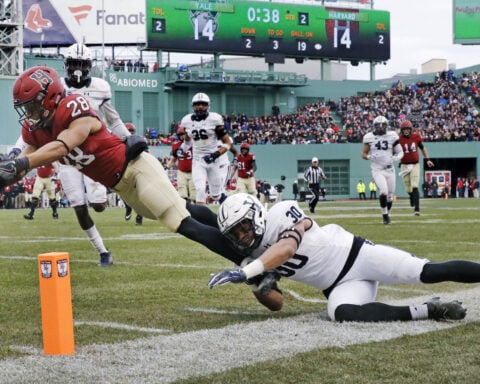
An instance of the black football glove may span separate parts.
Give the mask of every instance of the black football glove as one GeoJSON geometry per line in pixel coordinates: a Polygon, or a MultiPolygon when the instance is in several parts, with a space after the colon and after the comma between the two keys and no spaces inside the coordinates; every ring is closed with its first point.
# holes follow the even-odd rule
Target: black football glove
{"type": "Polygon", "coordinates": [[[263,273],[263,274],[259,275],[247,280],[246,284],[250,286],[254,292],[258,293],[263,296],[268,295],[272,289],[278,290],[277,282],[281,277],[277,271],[272,269],[263,273]]]}
{"type": "Polygon", "coordinates": [[[221,155],[219,151],[216,151],[208,155],[203,156],[203,160],[208,164],[210,164],[212,163],[221,155]]]}
{"type": "Polygon", "coordinates": [[[26,171],[29,167],[29,161],[27,157],[25,157],[18,159],[14,160],[0,161],[0,188],[4,188],[4,187],[14,183],[14,182],[18,180],[18,176],[24,171],[26,171]]]}

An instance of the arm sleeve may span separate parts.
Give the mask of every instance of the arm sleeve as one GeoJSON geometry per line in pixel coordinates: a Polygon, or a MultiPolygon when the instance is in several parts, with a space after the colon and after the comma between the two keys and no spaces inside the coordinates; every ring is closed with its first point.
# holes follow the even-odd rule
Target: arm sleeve
{"type": "Polygon", "coordinates": [[[122,139],[127,136],[130,136],[130,132],[128,130],[125,126],[118,113],[113,106],[110,100],[106,100],[101,104],[100,109],[104,116],[108,126],[116,135],[122,139]]]}

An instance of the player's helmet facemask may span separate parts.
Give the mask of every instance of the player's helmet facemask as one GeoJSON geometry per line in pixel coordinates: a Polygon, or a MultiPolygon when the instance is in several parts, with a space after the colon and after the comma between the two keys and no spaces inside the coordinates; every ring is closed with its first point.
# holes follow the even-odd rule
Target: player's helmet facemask
{"type": "Polygon", "coordinates": [[[265,223],[266,211],[262,204],[253,196],[243,193],[239,193],[228,197],[220,206],[217,217],[220,231],[232,244],[237,249],[244,253],[249,253],[259,246],[265,232],[265,223]]]}

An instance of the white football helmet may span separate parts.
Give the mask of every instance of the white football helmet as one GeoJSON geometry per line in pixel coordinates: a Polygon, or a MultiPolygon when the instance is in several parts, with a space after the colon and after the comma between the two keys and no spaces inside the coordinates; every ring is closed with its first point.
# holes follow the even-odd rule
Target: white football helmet
{"type": "Polygon", "coordinates": [[[92,67],[92,55],[91,50],[82,44],[74,44],[69,47],[66,53],[64,62],[68,80],[70,83],[69,85],[79,88],[83,87],[88,79],[90,78],[90,71],[92,67]]]}
{"type": "Polygon", "coordinates": [[[220,206],[217,218],[220,231],[233,243],[234,247],[238,249],[242,252],[252,250],[258,247],[265,232],[265,226],[266,210],[259,200],[254,196],[244,193],[238,193],[228,197],[220,206]],[[252,230],[254,238],[249,244],[242,243],[242,239],[238,239],[235,230],[237,226],[241,226],[243,230],[252,230]]]}
{"type": "Polygon", "coordinates": [[[383,116],[377,116],[374,120],[373,125],[374,129],[373,133],[377,135],[384,135],[386,132],[388,125],[388,120],[383,116]]]}
{"type": "Polygon", "coordinates": [[[193,110],[198,119],[202,119],[209,115],[208,114],[210,106],[210,99],[208,95],[204,93],[198,93],[193,96],[192,100],[192,104],[193,110]]]}

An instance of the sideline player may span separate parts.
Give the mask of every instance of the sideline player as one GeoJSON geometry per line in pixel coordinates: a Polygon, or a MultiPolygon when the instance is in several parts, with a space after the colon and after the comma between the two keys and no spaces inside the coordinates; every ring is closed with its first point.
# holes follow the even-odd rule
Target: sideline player
{"type": "Polygon", "coordinates": [[[430,159],[426,148],[423,143],[423,139],[419,132],[413,132],[413,128],[412,123],[408,120],[406,120],[401,123],[399,141],[403,151],[404,155],[401,161],[401,167],[399,175],[402,176],[405,188],[410,198],[410,204],[414,209],[414,216],[420,216],[420,196],[419,189],[420,177],[419,154],[419,150],[421,150],[425,159],[427,166],[431,168],[435,165],[430,159]]]}
{"type": "Polygon", "coordinates": [[[167,164],[167,169],[172,169],[177,162],[177,189],[180,196],[188,201],[195,202],[196,198],[196,193],[192,178],[192,160],[193,156],[191,147],[187,151],[183,151],[181,147],[185,136],[185,132],[184,127],[178,126],[176,134],[178,139],[173,141],[172,144],[171,156],[167,164]]]}
{"type": "Polygon", "coordinates": [[[241,193],[245,192],[252,195],[256,196],[257,193],[256,182],[254,175],[254,172],[256,172],[257,168],[255,156],[253,153],[250,153],[250,144],[244,141],[240,146],[240,154],[238,154],[234,160],[231,172],[229,179],[232,179],[236,171],[237,173],[237,180],[235,193],[241,193]]]}
{"type": "MultiPolygon", "coordinates": [[[[466,310],[459,301],[443,302],[436,298],[423,303],[400,306],[389,305],[375,301],[379,282],[387,284],[410,283],[421,283],[428,284],[449,281],[465,283],[480,283],[480,263],[461,260],[434,262],[416,257],[410,253],[397,248],[373,243],[349,232],[335,224],[329,224],[321,227],[303,212],[296,201],[283,201],[273,206],[268,213],[254,196],[243,194],[236,194],[227,198],[218,210],[218,223],[221,231],[237,249],[251,254],[251,262],[239,269],[220,272],[212,276],[209,283],[210,288],[228,283],[254,282],[255,277],[268,270],[275,269],[280,275],[322,290],[328,301],[327,308],[329,317],[336,321],[374,322],[379,321],[406,321],[427,319],[442,320],[459,320],[465,318],[466,310]]],[[[252,287],[257,300],[271,310],[280,310],[283,305],[283,296],[275,285],[270,291],[258,292],[255,286],[252,287]]]]}
{"type": "MultiPolygon", "coordinates": [[[[206,186],[208,182],[209,193],[214,201],[220,201],[226,196],[222,193],[225,187],[224,185],[227,173],[222,173],[221,168],[224,164],[216,160],[232,148],[231,140],[225,129],[223,119],[221,115],[217,113],[209,111],[210,107],[210,99],[208,95],[204,93],[198,93],[193,96],[192,101],[193,113],[188,114],[183,117],[180,124],[185,130],[186,136],[181,148],[186,152],[193,146],[192,176],[196,192],[196,203],[199,205],[205,205],[207,200],[206,186]],[[218,140],[221,141],[220,148],[218,148],[218,140]]],[[[234,156],[238,155],[234,152],[234,156]]]]}
{"type": "Polygon", "coordinates": [[[36,66],[25,71],[17,79],[13,87],[14,106],[20,117],[22,128],[22,136],[26,146],[17,159],[0,162],[0,188],[14,183],[23,177],[29,170],[57,160],[63,163],[75,166],[83,173],[119,194],[121,198],[138,213],[145,217],[161,221],[167,228],[201,244],[209,249],[238,264],[244,257],[236,252],[222,235],[218,229],[195,220],[192,215],[200,216],[202,209],[212,214],[208,208],[189,205],[179,195],[171,183],[162,165],[154,156],[147,152],[148,146],[143,138],[133,135],[129,136],[123,141],[110,132],[83,95],[76,94],[66,95],[62,82],[54,69],[44,66],[36,66]]]}
{"type": "Polygon", "coordinates": [[[58,172],[59,167],[57,161],[37,168],[37,175],[34,184],[30,204],[29,202],[30,212],[23,217],[28,220],[33,220],[35,211],[42,193],[45,189],[49,200],[49,204],[52,209],[52,216],[54,220],[58,219],[58,214],[57,210],[58,206],[58,202],[56,198],[56,185],[52,177],[58,172]]]}
{"type": "Polygon", "coordinates": [[[363,139],[363,145],[362,158],[371,161],[371,170],[372,176],[379,191],[379,199],[384,225],[391,224],[390,213],[392,207],[395,190],[396,179],[394,163],[400,161],[403,156],[403,152],[399,142],[399,137],[396,132],[389,130],[387,132],[388,120],[383,116],[378,116],[374,119],[373,126],[373,132],[368,132],[363,139]]]}

